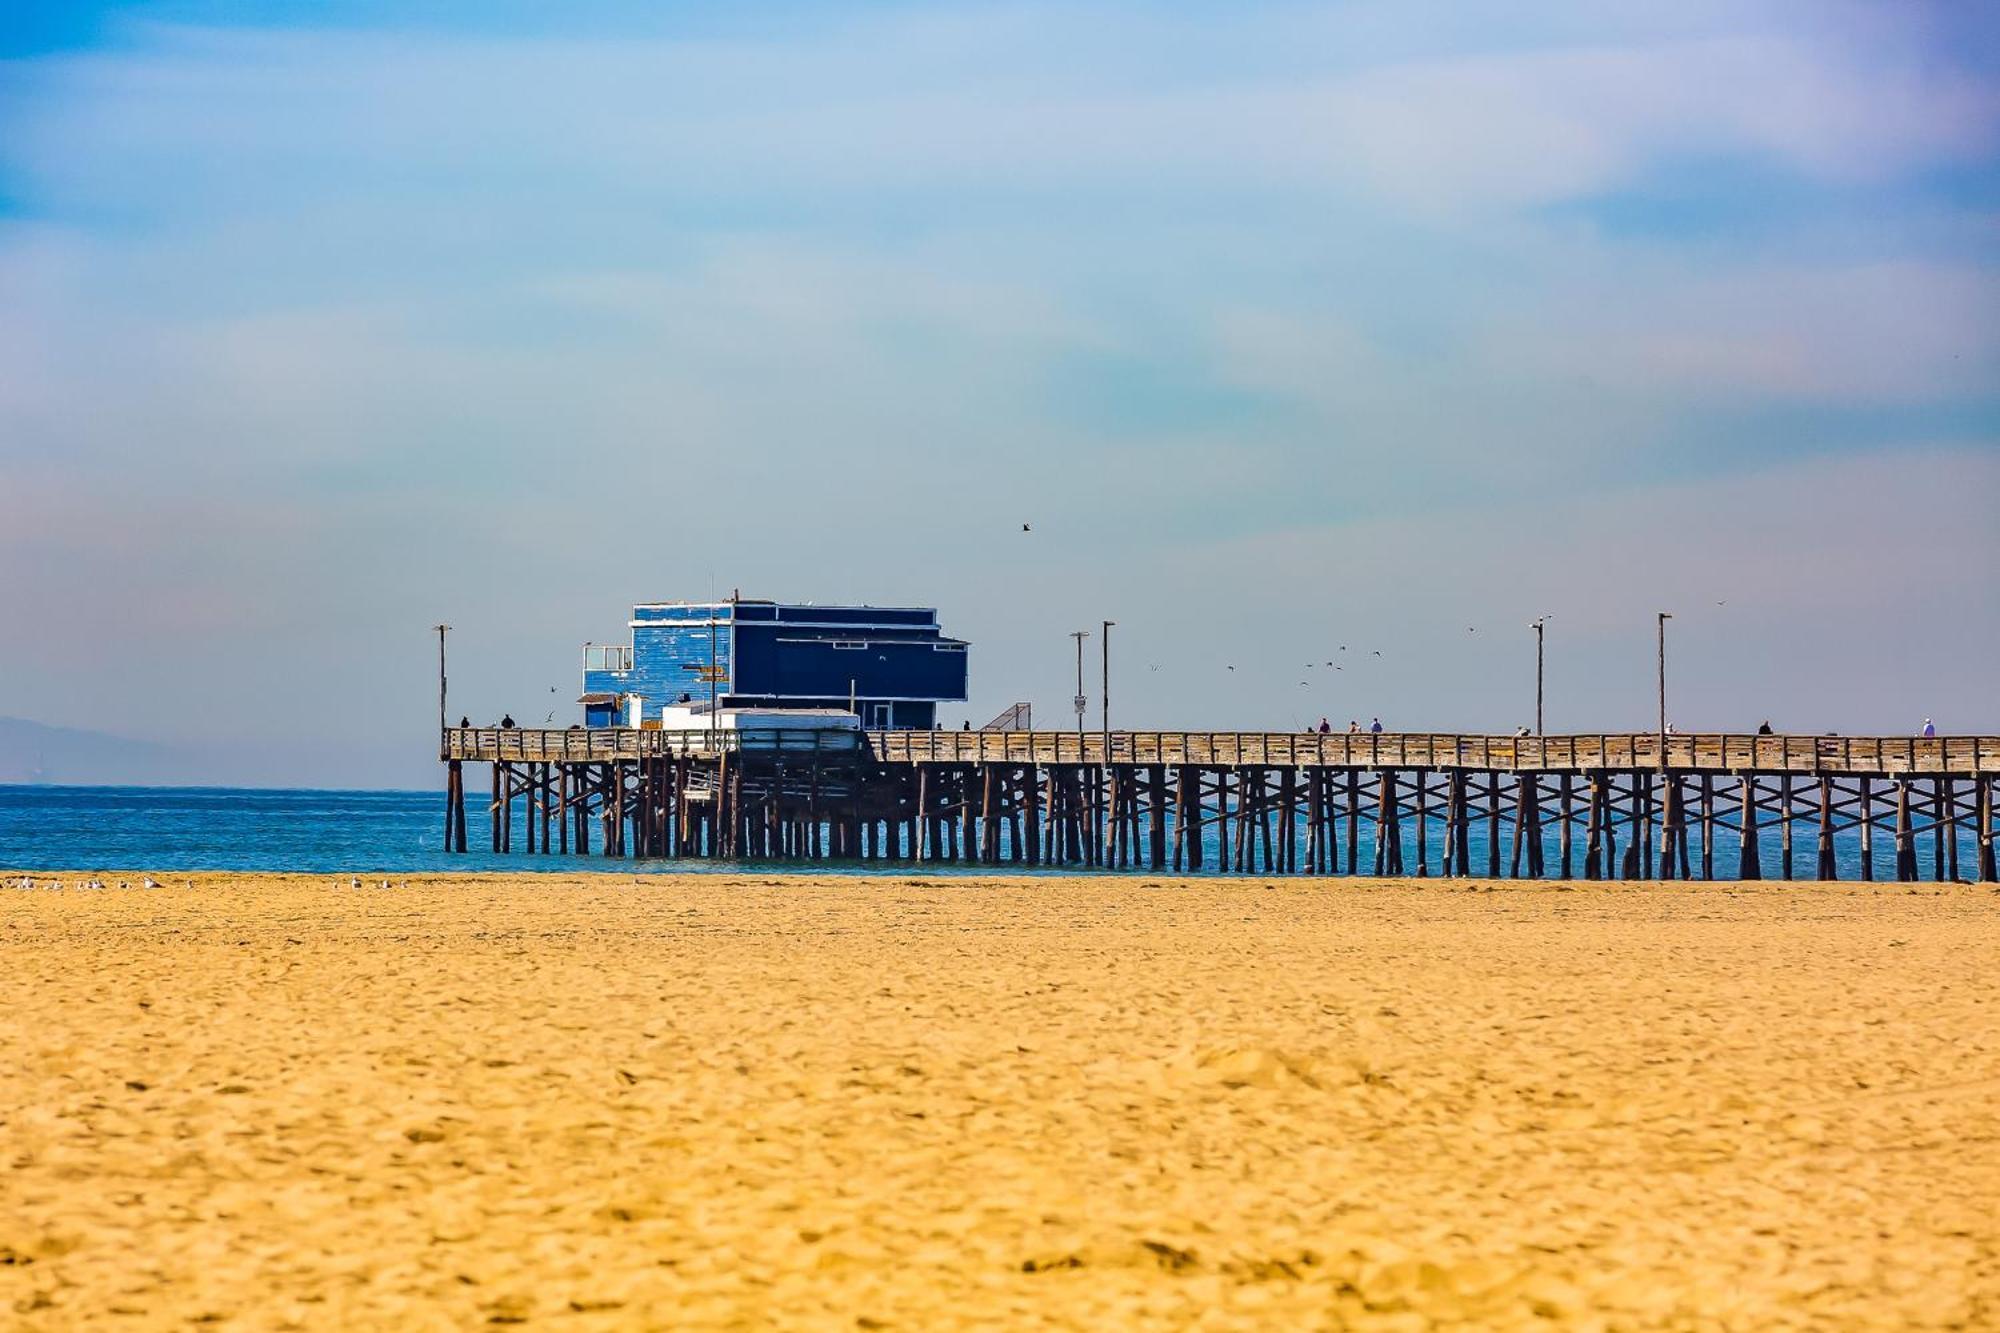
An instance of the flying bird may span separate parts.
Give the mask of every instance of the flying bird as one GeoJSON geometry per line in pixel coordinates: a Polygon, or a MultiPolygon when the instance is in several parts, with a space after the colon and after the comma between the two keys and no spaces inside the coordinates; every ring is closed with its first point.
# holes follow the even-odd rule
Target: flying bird
{"type": "Polygon", "coordinates": [[[1379,657],[1383,656],[1380,650],[1374,650],[1372,654],[1374,656],[1379,657]]]}
{"type": "Polygon", "coordinates": [[[1021,529],[1024,533],[1031,531],[1031,525],[1028,523],[1023,523],[1021,529]]]}

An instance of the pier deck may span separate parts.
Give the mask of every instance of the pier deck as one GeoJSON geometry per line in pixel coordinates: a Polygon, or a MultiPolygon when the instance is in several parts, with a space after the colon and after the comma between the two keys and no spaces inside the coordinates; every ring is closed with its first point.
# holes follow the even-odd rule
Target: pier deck
{"type": "MultiPolygon", "coordinates": [[[[1662,738],[1652,733],[1600,733],[1531,737],[1439,733],[1117,732],[1110,734],[1111,763],[1253,765],[1272,767],[1459,768],[1516,772],[1661,767],[1662,738]]],[[[1687,772],[1833,773],[1875,775],[2000,773],[2000,736],[1859,737],[1705,733],[1666,735],[1664,767],[1687,772]]],[[[554,729],[451,728],[446,732],[443,758],[482,762],[609,762],[661,757],[698,758],[745,751],[745,738],[754,751],[831,757],[850,752],[856,733],[804,731],[757,733],[643,730],[626,728],[554,729]]],[[[861,751],[879,764],[946,763],[1104,764],[1106,753],[1102,732],[899,731],[859,732],[861,751]]]]}
{"type": "Polygon", "coordinates": [[[440,739],[447,777],[447,846],[465,850],[464,763],[492,765],[492,849],[511,852],[518,809],[528,851],[589,851],[593,823],[604,854],[772,860],[879,859],[1277,873],[1475,874],[1474,843],[1487,876],[1522,876],[1715,878],[1719,845],[1730,840],[1723,877],[1759,879],[1768,855],[1792,878],[1798,829],[1814,879],[1840,875],[1839,838],[1864,879],[1876,876],[1879,843],[1897,880],[1960,878],[1961,844],[1969,833],[1978,878],[1994,881],[1993,784],[2000,767],[2000,738],[1618,733],[1526,737],[1427,733],[816,731],[781,732],[447,728],[440,739]]]}

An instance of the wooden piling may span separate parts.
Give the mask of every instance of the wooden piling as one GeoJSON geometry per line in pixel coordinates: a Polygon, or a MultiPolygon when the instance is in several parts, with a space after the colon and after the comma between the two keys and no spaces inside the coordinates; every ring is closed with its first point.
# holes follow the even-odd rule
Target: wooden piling
{"type": "Polygon", "coordinates": [[[1645,798],[1646,774],[1634,771],[1630,777],[1628,843],[1621,866],[1620,878],[1627,880],[1642,879],[1649,859],[1649,849],[1646,843],[1646,834],[1649,824],[1645,798]]]}
{"type": "Polygon", "coordinates": [[[1741,808],[1739,819],[1739,861],[1737,875],[1738,880],[1753,881],[1761,879],[1761,861],[1759,841],[1759,806],[1756,777],[1746,774],[1740,778],[1741,808]]]}
{"type": "Polygon", "coordinates": [[[1415,872],[1418,878],[1429,876],[1428,849],[1429,803],[1429,775],[1425,770],[1419,769],[1414,773],[1415,789],[1415,872]]]}
{"type": "Polygon", "coordinates": [[[1911,882],[1917,880],[1917,866],[1911,815],[1910,779],[1903,777],[1897,780],[1894,837],[1896,875],[1898,882],[1911,882]]]}
{"type": "Polygon", "coordinates": [[[1677,875],[1677,844],[1681,831],[1680,795],[1678,780],[1673,775],[1662,775],[1660,850],[1658,878],[1663,881],[1674,880],[1677,875]]]}
{"type": "Polygon", "coordinates": [[[2000,880],[2000,865],[1996,865],[1996,859],[1992,781],[1988,775],[1981,774],[1975,781],[1975,791],[1979,870],[1979,877],[1982,882],[1992,883],[2000,880]]]}
{"type": "Polygon", "coordinates": [[[1946,876],[1955,883],[1960,879],[1959,854],[1959,834],[1958,830],[1959,808],[1956,781],[1949,777],[1942,777],[1939,781],[1943,789],[1945,812],[1945,834],[1947,841],[1946,876]]]}
{"type": "Polygon", "coordinates": [[[1350,767],[1346,772],[1345,796],[1346,800],[1346,861],[1349,874],[1359,874],[1358,848],[1359,792],[1359,773],[1350,767]]]}
{"type": "Polygon", "coordinates": [[[1605,789],[1606,776],[1600,771],[1593,771],[1588,778],[1584,878],[1594,881],[1602,877],[1605,863],[1603,841],[1607,805],[1605,789]]]}
{"type": "Polygon", "coordinates": [[[998,781],[995,767],[991,764],[981,765],[980,776],[981,791],[980,820],[981,832],[980,859],[987,864],[998,864],[1000,857],[1000,829],[997,815],[998,781]]]}
{"type": "Polygon", "coordinates": [[[1519,878],[1525,849],[1525,836],[1527,817],[1528,789],[1528,774],[1516,774],[1516,795],[1513,822],[1513,837],[1509,860],[1509,878],[1519,878]]]}
{"type": "Polygon", "coordinates": [[[1541,794],[1539,776],[1532,772],[1525,775],[1526,790],[1525,803],[1527,838],[1527,873],[1530,879],[1541,879],[1545,873],[1545,858],[1542,833],[1541,794]]]}
{"type": "Polygon", "coordinates": [[[1487,828],[1487,875],[1492,878],[1500,878],[1500,864],[1502,801],[1500,790],[1500,779],[1498,773],[1487,773],[1485,787],[1487,828]]]}
{"type": "Polygon", "coordinates": [[[1566,771],[1559,775],[1559,810],[1560,816],[1558,852],[1561,878],[1570,879],[1573,873],[1572,845],[1573,833],[1573,788],[1572,775],[1566,771]]]}
{"type": "Polygon", "coordinates": [[[1450,771],[1448,782],[1448,843],[1446,851],[1449,876],[1465,878],[1470,875],[1468,813],[1464,771],[1455,768],[1450,771]]]}
{"type": "Polygon", "coordinates": [[[1944,799],[1944,780],[1936,777],[1932,782],[1932,848],[1933,882],[1941,882],[1946,878],[1945,837],[1949,824],[1944,799]]]}
{"type": "Polygon", "coordinates": [[[1714,881],[1713,837],[1715,825],[1714,814],[1714,793],[1712,775],[1703,772],[1700,778],[1700,821],[1702,848],[1701,863],[1701,877],[1704,882],[1714,881]]]}
{"type": "Polygon", "coordinates": [[[1780,776],[1777,812],[1780,819],[1781,861],[1782,878],[1789,881],[1794,878],[1793,833],[1794,816],[1792,778],[1788,773],[1780,776]]]}
{"type": "Polygon", "coordinates": [[[1381,774],[1378,801],[1377,844],[1384,873],[1390,876],[1401,876],[1404,872],[1404,860],[1401,847],[1400,798],[1398,772],[1394,769],[1384,769],[1381,774]]]}

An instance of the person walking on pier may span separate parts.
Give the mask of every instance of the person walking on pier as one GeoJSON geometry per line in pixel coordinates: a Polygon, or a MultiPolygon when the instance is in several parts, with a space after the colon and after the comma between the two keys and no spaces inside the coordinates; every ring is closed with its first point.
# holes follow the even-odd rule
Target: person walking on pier
{"type": "Polygon", "coordinates": [[[1924,721],[1921,734],[1925,738],[1935,738],[1937,733],[1934,725],[1931,719],[1927,717],[1924,721]]]}

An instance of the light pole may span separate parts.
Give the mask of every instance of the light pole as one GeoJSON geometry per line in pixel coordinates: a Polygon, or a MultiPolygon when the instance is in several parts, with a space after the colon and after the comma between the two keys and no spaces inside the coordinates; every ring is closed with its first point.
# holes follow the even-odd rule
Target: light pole
{"type": "Polygon", "coordinates": [[[1077,719],[1077,731],[1079,738],[1079,762],[1082,758],[1081,749],[1081,739],[1084,732],[1085,716],[1087,701],[1083,685],[1083,640],[1089,636],[1088,630],[1073,631],[1070,635],[1076,642],[1077,687],[1073,702],[1077,719]]]}
{"type": "Polygon", "coordinates": [[[1102,669],[1101,704],[1101,725],[1106,765],[1110,763],[1111,753],[1108,714],[1108,699],[1109,665],[1108,660],[1109,630],[1117,623],[1108,619],[1101,622],[1102,632],[1100,641],[1102,669]]]}
{"type": "Polygon", "coordinates": [[[1666,621],[1673,618],[1671,613],[1662,611],[1657,613],[1658,675],[1658,729],[1660,741],[1660,762],[1664,767],[1666,760],[1666,738],[1667,732],[1665,626],[1666,621]]]}
{"type": "Polygon", "coordinates": [[[447,624],[441,623],[433,627],[438,636],[439,653],[438,658],[438,712],[441,759],[445,748],[444,741],[447,719],[446,692],[447,687],[446,664],[446,635],[451,627],[447,624]]]}
{"type": "Polygon", "coordinates": [[[1536,635],[1536,718],[1535,729],[1538,737],[1544,735],[1544,634],[1546,621],[1549,617],[1545,614],[1530,624],[1536,635]]]}

